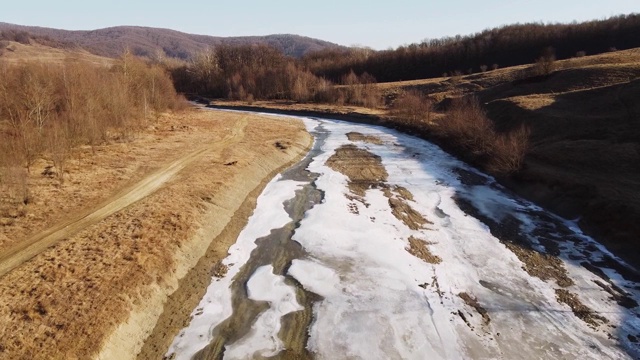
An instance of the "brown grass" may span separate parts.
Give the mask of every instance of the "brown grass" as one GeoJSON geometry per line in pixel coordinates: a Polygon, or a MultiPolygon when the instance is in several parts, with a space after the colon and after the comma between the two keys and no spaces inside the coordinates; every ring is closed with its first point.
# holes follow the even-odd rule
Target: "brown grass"
{"type": "Polygon", "coordinates": [[[115,63],[115,59],[95,55],[83,50],[61,49],[35,43],[29,45],[11,41],[3,53],[0,57],[0,64],[17,64],[21,62],[27,62],[36,61],[51,64],[61,65],[69,60],[78,61],[104,67],[110,67],[115,63]]]}
{"type": "Polygon", "coordinates": [[[443,260],[438,256],[433,254],[429,249],[425,241],[411,236],[409,239],[409,246],[406,250],[412,255],[421,259],[427,263],[434,264],[440,264],[443,260]]]}
{"type": "Polygon", "coordinates": [[[378,145],[382,145],[383,143],[381,139],[375,136],[371,135],[364,135],[360,133],[356,132],[350,132],[346,134],[349,141],[358,141],[365,142],[378,145]]]}
{"type": "Polygon", "coordinates": [[[589,325],[594,328],[609,322],[606,318],[600,315],[595,312],[590,308],[583,304],[576,295],[564,289],[557,289],[555,291],[558,302],[568,305],[571,309],[575,316],[579,318],[589,325]]]}
{"type": "Polygon", "coordinates": [[[355,195],[360,197],[364,197],[367,190],[373,188],[379,188],[386,180],[388,175],[381,161],[380,157],[366,150],[357,147],[353,145],[343,145],[328,159],[326,165],[348,177],[349,181],[348,185],[351,192],[355,195]]]}
{"type": "MultiPolygon", "coordinates": [[[[243,195],[236,192],[239,187],[251,192],[251,183],[258,184],[262,179],[253,179],[250,174],[261,174],[268,170],[256,166],[281,164],[303,149],[300,142],[309,140],[301,125],[291,120],[280,120],[252,117],[243,140],[220,153],[209,154],[187,168],[171,183],[151,196],[56,245],[0,279],[0,347],[3,351],[2,356],[14,359],[46,359],[89,358],[97,353],[106,338],[128,315],[131,308],[144,303],[151,286],[165,286],[178,266],[174,258],[194,235],[204,214],[212,209],[223,209],[243,201],[243,195]],[[293,146],[285,152],[272,145],[278,141],[289,141],[293,146]],[[223,165],[233,160],[239,160],[235,166],[223,165]],[[244,186],[234,186],[241,178],[244,186]]],[[[177,157],[197,144],[217,141],[242,115],[202,112],[163,117],[156,129],[150,129],[133,142],[102,147],[103,156],[92,159],[96,167],[103,167],[116,176],[124,178],[115,185],[109,183],[110,179],[91,175],[91,167],[71,171],[78,176],[86,176],[87,180],[74,185],[81,198],[83,193],[94,194],[106,186],[113,188],[129,179],[138,178],[157,163],[166,162],[167,153],[177,157]]],[[[88,206],[86,202],[65,191],[57,194],[57,201],[68,201],[77,207],[88,206]]],[[[46,217],[47,207],[34,207],[28,210],[36,216],[46,217]]],[[[43,190],[57,186],[42,184],[43,190]]],[[[225,218],[216,220],[224,224],[225,218]]]]}

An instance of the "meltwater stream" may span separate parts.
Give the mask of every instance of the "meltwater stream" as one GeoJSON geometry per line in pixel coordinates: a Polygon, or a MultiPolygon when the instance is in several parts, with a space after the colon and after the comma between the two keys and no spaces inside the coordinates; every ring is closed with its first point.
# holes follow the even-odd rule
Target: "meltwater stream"
{"type": "Polygon", "coordinates": [[[223,263],[229,268],[226,276],[213,280],[199,306],[193,311],[191,323],[175,339],[167,354],[168,358],[185,359],[315,358],[326,359],[511,359],[640,358],[640,275],[597,243],[581,233],[575,225],[513,195],[495,183],[493,179],[461,163],[428,142],[379,127],[305,118],[306,126],[316,139],[313,149],[304,160],[269,183],[258,200],[256,209],[223,263]],[[374,160],[385,168],[384,177],[340,171],[340,165],[353,167],[374,160]],[[353,189],[363,188],[364,196],[353,189]]]}

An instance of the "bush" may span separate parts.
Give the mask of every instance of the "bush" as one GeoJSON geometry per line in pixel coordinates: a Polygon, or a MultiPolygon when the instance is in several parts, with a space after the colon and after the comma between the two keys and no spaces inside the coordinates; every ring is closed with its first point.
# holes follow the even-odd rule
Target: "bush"
{"type": "Polygon", "coordinates": [[[484,164],[487,169],[497,174],[507,174],[515,172],[521,168],[528,148],[529,129],[523,126],[514,131],[504,134],[496,132],[477,99],[473,97],[463,97],[453,99],[450,107],[445,116],[434,129],[438,136],[449,141],[473,158],[478,159],[484,164]]]}
{"type": "Polygon", "coordinates": [[[555,50],[551,47],[544,50],[543,53],[537,60],[533,67],[535,75],[543,76],[551,74],[555,69],[556,65],[555,64],[556,57],[555,56],[555,50]]]}
{"type": "Polygon", "coordinates": [[[433,101],[419,92],[415,91],[407,91],[395,100],[391,109],[391,113],[395,116],[405,120],[418,123],[423,122],[430,123],[432,119],[433,107],[433,101]]]}

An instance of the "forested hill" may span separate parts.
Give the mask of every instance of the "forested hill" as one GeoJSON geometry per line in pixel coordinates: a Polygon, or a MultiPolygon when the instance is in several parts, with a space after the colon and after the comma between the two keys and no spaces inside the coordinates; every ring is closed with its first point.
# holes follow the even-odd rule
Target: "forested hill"
{"type": "Polygon", "coordinates": [[[97,55],[112,57],[118,57],[127,48],[137,56],[152,57],[159,54],[182,59],[187,59],[198,52],[220,44],[231,45],[244,45],[257,44],[270,46],[290,56],[299,57],[309,53],[330,49],[340,49],[339,45],[325,41],[302,36],[285,34],[262,36],[230,37],[218,37],[203,35],[195,35],[167,29],[143,27],[123,26],[87,31],[72,31],[39,27],[17,25],[0,22],[0,31],[25,32],[38,37],[44,37],[58,42],[77,45],[97,55]]]}
{"type": "Polygon", "coordinates": [[[458,72],[465,74],[498,67],[505,67],[532,63],[551,47],[557,59],[564,59],[576,56],[592,55],[609,51],[640,47],[640,14],[614,16],[610,19],[568,24],[518,24],[491,29],[472,35],[429,40],[422,43],[405,46],[392,50],[374,52],[366,49],[328,49],[305,56],[304,63],[315,74],[337,82],[352,70],[359,75],[366,72],[374,76],[378,82],[386,82],[437,77],[458,72]]]}

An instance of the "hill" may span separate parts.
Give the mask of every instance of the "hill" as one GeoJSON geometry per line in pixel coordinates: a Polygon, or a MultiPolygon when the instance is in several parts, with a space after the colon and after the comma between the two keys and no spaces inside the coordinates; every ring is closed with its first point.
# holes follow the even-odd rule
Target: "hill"
{"type": "Polygon", "coordinates": [[[169,29],[129,26],[122,26],[86,31],[72,31],[40,27],[18,25],[0,22],[0,31],[11,31],[24,32],[41,37],[45,37],[60,42],[79,46],[94,54],[109,57],[116,57],[122,54],[127,47],[137,56],[152,57],[159,55],[182,59],[187,59],[199,51],[222,44],[235,45],[260,44],[267,45],[282,51],[284,54],[298,58],[309,53],[329,49],[343,48],[336,44],[303,36],[284,34],[261,36],[237,37],[220,37],[189,34],[169,29]]]}

